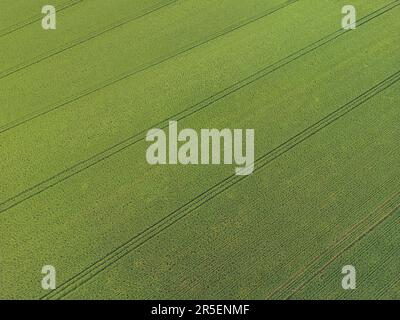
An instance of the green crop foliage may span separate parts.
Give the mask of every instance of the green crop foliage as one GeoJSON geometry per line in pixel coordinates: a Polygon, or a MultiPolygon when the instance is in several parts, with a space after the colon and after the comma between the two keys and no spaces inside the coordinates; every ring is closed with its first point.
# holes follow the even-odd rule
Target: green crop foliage
{"type": "Polygon", "coordinates": [[[399,125],[400,85],[400,0],[350,1],[357,9],[357,29],[349,31],[341,29],[341,8],[349,2],[344,0],[133,0],[113,0],[52,1],[57,11],[57,30],[43,31],[41,7],[48,1],[0,1],[0,235],[0,299],[399,299],[398,262],[400,183],[399,125]],[[234,165],[149,165],[146,161],[146,131],[167,126],[169,120],[178,120],[179,128],[255,129],[255,172],[249,176],[234,176],[234,165]],[[357,290],[349,291],[341,288],[341,268],[348,263],[357,267],[357,290]],[[57,269],[57,290],[46,291],[40,286],[42,266],[50,264],[57,269]]]}

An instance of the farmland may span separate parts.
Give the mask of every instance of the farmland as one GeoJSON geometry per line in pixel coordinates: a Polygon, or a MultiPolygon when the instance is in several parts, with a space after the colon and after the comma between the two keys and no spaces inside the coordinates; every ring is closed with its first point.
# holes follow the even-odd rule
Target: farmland
{"type": "Polygon", "coordinates": [[[51,32],[40,29],[42,0],[22,1],[1,0],[0,19],[0,154],[1,172],[0,195],[0,299],[10,299],[399,299],[400,161],[399,143],[400,89],[400,0],[350,1],[357,9],[357,29],[346,31],[341,28],[341,9],[348,0],[238,0],[52,1],[57,10],[57,29],[51,32]],[[180,128],[255,129],[255,171],[249,176],[235,176],[235,164],[213,165],[148,165],[146,132],[152,128],[167,128],[170,121],[177,121],[180,128]],[[51,265],[57,269],[57,289],[48,292],[40,286],[42,266],[51,265]],[[349,263],[357,268],[357,290],[343,290],[341,268],[349,263]]]}

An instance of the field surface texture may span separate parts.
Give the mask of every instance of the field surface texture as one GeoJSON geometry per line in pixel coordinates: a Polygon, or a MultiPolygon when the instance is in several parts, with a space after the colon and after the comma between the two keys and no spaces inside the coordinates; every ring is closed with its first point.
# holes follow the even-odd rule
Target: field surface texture
{"type": "Polygon", "coordinates": [[[400,0],[0,0],[0,299],[400,299],[400,0]],[[235,175],[235,164],[183,165],[150,165],[146,159],[146,134],[152,127],[167,130],[171,120],[177,121],[179,129],[254,129],[254,172],[250,175],[235,175]],[[56,30],[42,29],[42,7],[50,2],[56,9],[56,30]],[[56,289],[46,291],[42,286],[42,268],[48,264],[56,269],[56,289]],[[356,29],[342,29],[343,7],[350,4],[356,8],[356,29]],[[356,269],[356,289],[344,290],[342,267],[350,265],[356,269]]]}

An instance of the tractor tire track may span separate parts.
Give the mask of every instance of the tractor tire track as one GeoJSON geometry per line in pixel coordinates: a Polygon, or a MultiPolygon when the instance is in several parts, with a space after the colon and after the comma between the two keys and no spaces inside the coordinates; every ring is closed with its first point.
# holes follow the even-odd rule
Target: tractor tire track
{"type": "Polygon", "coordinates": [[[0,134],[54,111],[78,100],[131,77],[163,63],[196,48],[223,36],[274,13],[300,0],[290,0],[285,3],[250,18],[242,21],[214,34],[199,42],[193,43],[172,54],[156,59],[149,63],[140,66],[129,72],[107,80],[99,85],[85,90],[78,94],[68,98],[52,106],[44,108],[36,112],[31,113],[18,119],[8,123],[0,127],[0,134]]]}
{"type": "Polygon", "coordinates": [[[128,18],[123,19],[104,28],[98,31],[96,31],[84,37],[75,40],[70,42],[63,46],[49,51],[33,58],[20,64],[0,72],[0,80],[1,80],[20,71],[30,67],[43,61],[54,56],[64,52],[79,45],[83,44],[117,28],[146,16],[159,10],[163,8],[172,5],[180,0],[173,0],[166,3],[156,5],[149,8],[143,10],[140,13],[128,18]]]}
{"type": "Polygon", "coordinates": [[[354,225],[341,236],[339,240],[334,242],[329,248],[325,250],[319,255],[308,263],[307,263],[305,267],[301,269],[297,272],[286,282],[282,285],[278,287],[271,292],[266,299],[284,299],[284,293],[288,291],[295,283],[299,283],[309,274],[310,270],[315,269],[318,264],[325,258],[335,253],[339,249],[341,245],[347,241],[351,240],[351,237],[358,234],[363,233],[362,229],[368,228],[370,220],[375,218],[379,218],[379,213],[399,204],[400,202],[400,190],[398,190],[393,193],[381,204],[367,216],[354,225]]]}
{"type": "Polygon", "coordinates": [[[309,283],[325,270],[337,259],[345,252],[350,249],[361,240],[371,232],[377,227],[379,226],[389,218],[400,209],[400,201],[397,201],[397,204],[395,206],[384,208],[389,211],[376,222],[372,225],[365,231],[359,235],[356,239],[335,255],[316,272],[312,276],[312,277],[291,291],[291,293],[284,298],[286,300],[291,299],[294,295],[300,291],[309,283]]]}
{"type": "MultiPolygon", "coordinates": [[[[63,171],[33,186],[10,198],[0,204],[0,214],[33,197],[84,171],[102,161],[111,157],[145,139],[145,135],[149,129],[146,129],[122,141],[87,159],[82,161],[63,171]]],[[[156,127],[162,129],[166,128],[171,120],[179,121],[197,113],[218,101],[264,77],[269,74],[283,67],[326,44],[327,44],[344,34],[351,31],[341,29],[333,33],[273,64],[267,67],[208,98],[189,108],[171,117],[153,125],[152,128],[156,127]]],[[[395,0],[391,5],[382,8],[370,14],[359,21],[359,27],[364,24],[382,15],[400,4],[399,0],[395,0]]]]}
{"type": "MultiPolygon", "coordinates": [[[[43,296],[42,299],[59,299],[63,298],[127,255],[147,242],[197,209],[243,180],[249,177],[232,174],[182,206],[178,208],[160,220],[112,251],[104,257],[91,265],[65,282],[55,290],[43,296]]],[[[284,154],[330,125],[361,105],[368,101],[400,80],[400,70],[330,114],[320,120],[274,149],[257,159],[254,163],[254,173],[258,172],[267,165],[284,154]]]]}
{"type": "MultiPolygon", "coordinates": [[[[0,38],[7,35],[26,27],[34,23],[38,22],[43,18],[43,14],[38,14],[26,20],[0,30],[0,38]]],[[[66,3],[57,6],[57,12],[59,12],[67,9],[78,4],[82,3],[84,0],[73,0],[66,3]]]]}

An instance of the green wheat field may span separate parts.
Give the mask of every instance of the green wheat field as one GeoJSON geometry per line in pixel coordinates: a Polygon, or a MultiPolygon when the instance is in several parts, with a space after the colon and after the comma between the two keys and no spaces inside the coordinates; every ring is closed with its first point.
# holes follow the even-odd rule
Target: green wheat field
{"type": "Polygon", "coordinates": [[[0,0],[0,299],[400,299],[400,0],[32,0],[0,0]],[[146,133],[152,128],[165,128],[171,120],[177,120],[179,128],[255,129],[255,171],[249,176],[234,175],[235,165],[150,165],[146,160],[146,133]],[[42,5],[51,4],[56,8],[57,26],[55,30],[42,29],[42,5]],[[342,29],[342,7],[349,4],[357,8],[357,27],[353,30],[342,29]],[[56,289],[47,291],[42,287],[43,269],[48,264],[56,269],[56,289]],[[356,289],[344,290],[342,267],[352,264],[356,271],[356,289]]]}

